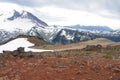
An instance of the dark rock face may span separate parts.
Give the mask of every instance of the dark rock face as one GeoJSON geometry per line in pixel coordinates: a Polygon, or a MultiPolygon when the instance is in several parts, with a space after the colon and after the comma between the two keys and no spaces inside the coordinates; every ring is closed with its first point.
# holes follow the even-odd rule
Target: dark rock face
{"type": "Polygon", "coordinates": [[[14,56],[17,56],[21,54],[19,53],[24,53],[25,52],[23,47],[19,47],[17,50],[11,51],[3,51],[3,55],[7,57],[12,56],[10,55],[14,56]]]}
{"type": "Polygon", "coordinates": [[[10,19],[10,21],[15,19],[21,16],[21,15],[18,11],[14,10],[14,13],[12,17],[8,18],[9,21],[10,19]]]}
{"type": "Polygon", "coordinates": [[[24,47],[20,47],[16,50],[12,51],[3,51],[3,56],[6,57],[33,57],[33,56],[32,52],[28,51],[30,52],[25,52],[24,49],[24,47]]]}
{"type": "Polygon", "coordinates": [[[21,54],[19,53],[24,53],[25,52],[23,47],[20,47],[16,50],[12,52],[14,53],[10,53],[14,56],[17,56],[21,54]]]}
{"type": "Polygon", "coordinates": [[[15,51],[18,51],[20,53],[25,52],[24,47],[20,47],[15,51]]]}

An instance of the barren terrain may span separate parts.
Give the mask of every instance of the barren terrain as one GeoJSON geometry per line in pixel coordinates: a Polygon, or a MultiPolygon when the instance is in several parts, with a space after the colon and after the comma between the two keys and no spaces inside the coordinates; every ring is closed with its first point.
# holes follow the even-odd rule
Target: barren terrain
{"type": "Polygon", "coordinates": [[[33,43],[36,43],[34,47],[35,48],[53,49],[57,51],[51,52],[27,52],[16,50],[12,52],[5,52],[2,54],[0,54],[0,80],[120,80],[120,46],[119,44],[106,39],[96,39],[91,41],[76,43],[65,45],[52,45],[43,41],[44,40],[39,40],[39,39],[35,37],[28,38],[28,40],[33,43]]]}

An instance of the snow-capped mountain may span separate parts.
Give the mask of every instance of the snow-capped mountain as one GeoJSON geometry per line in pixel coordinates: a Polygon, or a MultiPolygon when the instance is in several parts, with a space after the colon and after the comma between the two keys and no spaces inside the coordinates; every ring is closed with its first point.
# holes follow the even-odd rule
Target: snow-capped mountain
{"type": "Polygon", "coordinates": [[[0,29],[4,29],[4,30],[12,32],[18,29],[23,31],[26,32],[30,30],[33,26],[49,26],[47,24],[36,17],[30,13],[26,11],[23,11],[19,12],[15,10],[11,11],[13,12],[6,12],[2,13],[2,16],[0,16],[0,24],[1,22],[0,27],[1,25],[0,29]]]}
{"type": "Polygon", "coordinates": [[[74,25],[72,26],[64,26],[66,27],[76,29],[80,29],[91,30],[95,31],[93,30],[102,31],[112,31],[114,30],[109,27],[105,26],[84,26],[78,25],[74,25]]]}
{"type": "Polygon", "coordinates": [[[3,43],[10,40],[10,39],[14,38],[19,35],[27,35],[28,32],[34,27],[36,27],[43,28],[48,26],[47,23],[44,22],[36,17],[30,13],[26,11],[23,11],[19,12],[15,10],[14,10],[10,12],[4,12],[0,13],[1,14],[0,19],[0,43],[3,43]]]}
{"type": "Polygon", "coordinates": [[[53,26],[45,27],[46,28],[36,27],[36,26],[32,28],[31,29],[27,34],[30,36],[37,36],[44,39],[46,41],[52,43],[53,38],[55,37],[62,28],[63,27],[56,26],[58,27],[53,26]]]}
{"type": "Polygon", "coordinates": [[[6,19],[10,20],[14,20],[18,18],[24,19],[28,19],[31,20],[32,23],[36,23],[38,25],[44,26],[48,26],[46,23],[39,19],[37,17],[26,11],[22,11],[22,13],[17,12],[19,11],[14,10],[13,15],[12,17],[6,19]]]}
{"type": "Polygon", "coordinates": [[[35,16],[31,13],[26,11],[18,11],[14,10],[10,12],[1,12],[0,15],[0,44],[4,43],[14,38],[15,38],[20,35],[35,36],[37,36],[43,39],[48,42],[52,43],[53,44],[63,44],[72,43],[76,42],[83,41],[96,38],[107,38],[114,41],[120,41],[120,31],[111,31],[111,29],[107,27],[102,27],[102,29],[100,29],[100,26],[97,27],[98,29],[91,27],[91,29],[86,28],[82,28],[78,29],[68,27],[54,26],[50,26],[46,23],[35,16]]]}
{"type": "Polygon", "coordinates": [[[57,34],[55,38],[53,38],[52,42],[55,44],[62,44],[60,43],[64,44],[75,43],[75,42],[84,41],[92,39],[92,34],[87,31],[81,31],[69,29],[63,29],[61,30],[60,30],[58,34],[57,34]]]}
{"type": "Polygon", "coordinates": [[[120,31],[91,31],[91,33],[93,33],[95,38],[106,38],[113,41],[118,42],[120,42],[120,31]]]}
{"type": "Polygon", "coordinates": [[[93,31],[87,30],[89,31],[85,30],[80,31],[82,30],[73,30],[69,28],[68,29],[64,29],[60,30],[58,34],[57,34],[55,38],[53,38],[52,42],[55,44],[62,44],[60,43],[64,44],[73,43],[77,42],[84,41],[97,38],[107,38],[108,39],[116,42],[120,42],[120,31],[98,31],[94,30],[96,31],[91,30],[93,31]]]}

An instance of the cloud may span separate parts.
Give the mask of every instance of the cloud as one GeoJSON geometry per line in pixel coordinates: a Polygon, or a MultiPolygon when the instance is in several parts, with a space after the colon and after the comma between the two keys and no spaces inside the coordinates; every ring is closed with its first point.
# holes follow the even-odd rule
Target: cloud
{"type": "Polygon", "coordinates": [[[1,0],[1,2],[10,2],[15,3],[21,5],[32,7],[43,7],[50,6],[54,7],[52,6],[63,8],[71,9],[82,10],[95,13],[100,15],[103,16],[107,17],[120,18],[119,16],[120,12],[120,0],[35,0],[37,1],[33,0],[1,0]],[[104,15],[104,11],[105,12],[110,13],[106,15],[106,13],[104,15]],[[103,10],[103,14],[102,12],[103,10]],[[111,15],[112,14],[114,15],[111,15]]]}
{"type": "MultiPolygon", "coordinates": [[[[119,17],[120,11],[120,0],[35,0],[37,1],[33,0],[0,0],[0,4],[1,2],[9,3],[9,1],[12,5],[16,5],[16,7],[21,8],[21,6],[26,10],[27,10],[35,14],[37,14],[38,17],[41,18],[51,24],[55,23],[60,25],[63,24],[78,24],[76,23],[85,24],[101,24],[110,26],[119,26],[120,20],[120,15],[119,17]],[[41,14],[38,14],[39,13],[41,14]],[[71,16],[68,16],[69,15],[71,16]]],[[[10,10],[11,6],[9,5],[8,5],[10,7],[6,7],[6,9],[9,8],[10,10]]],[[[119,27],[115,27],[117,28],[119,27]]],[[[1,7],[1,4],[0,5],[1,7]]]]}
{"type": "Polygon", "coordinates": [[[43,13],[45,17],[46,15],[47,17],[43,19],[48,22],[48,24],[64,25],[73,25],[77,24],[84,25],[95,25],[108,26],[114,29],[115,29],[119,28],[120,22],[120,20],[118,19],[114,19],[101,16],[94,13],[84,11],[74,10],[66,9],[62,8],[48,7],[42,7],[44,8],[39,8],[35,9],[40,13],[43,13]],[[47,16],[49,15],[50,17],[47,16]],[[54,17],[57,16],[59,17],[54,17]],[[52,18],[53,16],[53,20],[52,18]]]}
{"type": "Polygon", "coordinates": [[[15,3],[21,5],[30,6],[34,6],[31,4],[35,4],[36,3],[32,3],[33,1],[31,3],[31,0],[1,0],[1,2],[6,2],[15,3]]]}
{"type": "Polygon", "coordinates": [[[76,9],[82,9],[82,8],[86,9],[90,9],[93,10],[91,9],[101,8],[112,9],[119,10],[120,4],[120,0],[35,0],[37,1],[33,0],[1,0],[1,2],[10,2],[22,5],[31,6],[51,6],[49,5],[54,6],[55,6],[67,8],[76,9]]]}
{"type": "Polygon", "coordinates": [[[92,9],[90,10],[98,8],[115,9],[116,8],[116,10],[120,9],[118,8],[115,7],[119,7],[120,7],[119,4],[120,6],[120,0],[35,0],[37,1],[33,0],[1,0],[1,2],[10,2],[22,5],[31,6],[51,6],[49,5],[54,6],[55,6],[67,8],[76,9],[80,9],[85,8],[83,9],[87,8],[85,9],[92,9]]]}

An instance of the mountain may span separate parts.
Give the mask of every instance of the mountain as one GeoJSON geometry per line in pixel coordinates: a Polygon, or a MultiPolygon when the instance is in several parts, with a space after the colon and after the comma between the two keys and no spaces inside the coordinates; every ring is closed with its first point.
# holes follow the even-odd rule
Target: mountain
{"type": "Polygon", "coordinates": [[[114,31],[108,27],[102,26],[85,26],[75,25],[79,27],[70,27],[64,26],[66,27],[58,26],[54,26],[56,25],[51,26],[49,25],[45,22],[41,20],[31,13],[23,10],[24,11],[18,11],[14,10],[10,12],[0,12],[1,16],[0,14],[0,44],[2,44],[8,42],[10,40],[15,38],[20,35],[32,36],[36,36],[43,39],[43,40],[52,44],[65,44],[78,42],[83,41],[90,40],[96,38],[105,38],[109,39],[113,41],[120,41],[120,31],[116,30],[117,31],[114,31]]]}
{"type": "Polygon", "coordinates": [[[106,26],[84,26],[78,25],[74,25],[72,26],[64,26],[68,28],[79,29],[92,30],[105,31],[112,31],[114,30],[106,26]]]}
{"type": "Polygon", "coordinates": [[[94,34],[94,38],[106,38],[115,42],[120,42],[120,31],[89,31],[94,34]]]}
{"type": "Polygon", "coordinates": [[[49,26],[47,24],[36,17],[30,13],[26,11],[23,11],[19,12],[15,10],[11,11],[13,12],[7,12],[1,13],[4,15],[0,16],[0,24],[1,22],[0,27],[1,25],[0,29],[4,29],[4,30],[12,32],[16,30],[21,30],[25,32],[26,32],[32,28],[34,26],[49,26]]]}
{"type": "Polygon", "coordinates": [[[32,27],[30,31],[29,30],[27,34],[30,36],[37,36],[43,39],[48,42],[52,43],[53,38],[56,37],[56,36],[62,28],[58,26],[57,27],[53,26],[51,26],[43,28],[36,26],[34,27],[32,27]]]}
{"type": "Polygon", "coordinates": [[[28,19],[32,21],[31,22],[38,24],[36,25],[48,26],[46,23],[39,19],[37,17],[30,13],[26,11],[22,11],[22,13],[17,12],[19,11],[14,10],[13,14],[14,15],[9,18],[7,18],[7,19],[12,21],[18,18],[24,19],[28,19]]]}
{"type": "Polygon", "coordinates": [[[92,39],[92,34],[87,31],[83,32],[85,31],[81,31],[69,29],[61,29],[54,39],[51,41],[55,44],[62,44],[60,43],[64,44],[75,43],[75,42],[84,41],[92,39]]]}
{"type": "Polygon", "coordinates": [[[76,43],[77,42],[89,40],[97,38],[106,38],[115,42],[120,42],[120,31],[101,31],[91,30],[93,31],[87,30],[79,30],[67,28],[63,28],[65,29],[61,29],[56,36],[52,39],[52,43],[57,44],[63,44],[76,43]]]}
{"type": "Polygon", "coordinates": [[[15,38],[20,35],[35,36],[37,36],[41,38],[50,43],[52,43],[52,40],[62,28],[61,26],[48,26],[48,24],[38,18],[31,13],[26,11],[20,11],[12,10],[14,11],[1,13],[0,14],[3,14],[0,17],[0,34],[1,32],[0,37],[0,42],[1,44],[6,42],[14,38],[15,38]]]}
{"type": "Polygon", "coordinates": [[[15,10],[14,10],[10,12],[5,12],[1,13],[2,15],[0,17],[0,24],[1,22],[0,27],[0,34],[1,32],[0,37],[0,43],[4,43],[10,40],[11,39],[16,37],[20,35],[28,35],[28,33],[33,27],[37,27],[41,28],[48,27],[47,23],[46,23],[43,21],[39,19],[32,14],[26,11],[23,11],[19,12],[15,10]]]}

